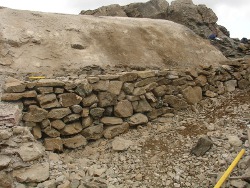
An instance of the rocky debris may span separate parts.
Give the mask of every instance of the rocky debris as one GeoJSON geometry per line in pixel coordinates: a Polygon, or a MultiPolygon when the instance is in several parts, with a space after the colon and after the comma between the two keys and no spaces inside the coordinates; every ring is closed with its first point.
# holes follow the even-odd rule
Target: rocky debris
{"type": "Polygon", "coordinates": [[[132,141],[128,140],[118,137],[116,137],[112,142],[112,149],[115,151],[122,151],[126,150],[132,145],[132,141]]]}
{"type": "Polygon", "coordinates": [[[213,145],[213,143],[210,138],[206,137],[201,137],[198,141],[195,147],[191,149],[191,153],[199,157],[199,156],[203,156],[208,150],[210,150],[213,145]]]}

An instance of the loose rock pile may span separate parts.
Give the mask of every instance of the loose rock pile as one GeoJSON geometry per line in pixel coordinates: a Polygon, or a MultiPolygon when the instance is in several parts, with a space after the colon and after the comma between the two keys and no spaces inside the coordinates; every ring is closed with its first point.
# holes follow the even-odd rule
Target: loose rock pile
{"type": "Polygon", "coordinates": [[[22,120],[25,127],[29,127],[36,139],[43,139],[46,150],[53,151],[63,151],[63,147],[70,148],[75,148],[87,145],[87,141],[97,140],[104,136],[109,139],[128,131],[129,127],[143,125],[152,120],[164,114],[180,110],[187,109],[190,105],[194,105],[201,101],[203,97],[208,97],[213,98],[225,93],[234,91],[236,88],[245,89],[249,89],[250,81],[250,69],[248,60],[240,59],[242,60],[225,62],[219,67],[206,66],[196,69],[181,71],[173,70],[151,71],[141,71],[127,72],[115,75],[109,75],[89,76],[84,79],[66,80],[44,79],[32,82],[25,82],[14,79],[8,79],[4,88],[5,92],[2,96],[2,101],[22,101],[24,108],[22,120]]]}

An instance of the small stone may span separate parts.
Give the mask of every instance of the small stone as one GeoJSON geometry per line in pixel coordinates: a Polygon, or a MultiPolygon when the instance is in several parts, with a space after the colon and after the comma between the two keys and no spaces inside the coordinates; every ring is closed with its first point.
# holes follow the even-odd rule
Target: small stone
{"type": "Polygon", "coordinates": [[[39,143],[24,143],[18,150],[17,152],[20,156],[24,162],[29,161],[31,161],[39,158],[43,156],[45,151],[43,146],[39,143]]]}
{"type": "Polygon", "coordinates": [[[63,149],[63,142],[61,138],[45,138],[44,141],[44,145],[46,150],[49,151],[62,151],[63,149]]]}
{"type": "Polygon", "coordinates": [[[75,121],[80,119],[78,118],[82,117],[78,114],[71,114],[63,118],[64,123],[69,123],[75,121]]]}
{"type": "Polygon", "coordinates": [[[78,105],[82,100],[82,97],[79,96],[73,93],[63,93],[65,94],[61,94],[57,97],[59,97],[59,101],[62,106],[65,107],[69,107],[74,105],[78,105]]]}
{"type": "Polygon", "coordinates": [[[87,141],[86,138],[81,135],[76,135],[76,136],[68,138],[64,138],[63,140],[63,144],[65,147],[73,149],[78,148],[78,147],[87,145],[87,141]]]}
{"type": "Polygon", "coordinates": [[[60,132],[55,129],[52,127],[49,126],[47,127],[43,130],[44,133],[50,137],[55,138],[55,137],[59,137],[60,136],[60,132]]]}
{"type": "Polygon", "coordinates": [[[230,92],[234,91],[237,85],[237,81],[235,80],[231,80],[227,81],[224,83],[226,91],[229,92],[230,92]]]}
{"type": "Polygon", "coordinates": [[[147,112],[152,111],[152,107],[150,105],[147,101],[146,99],[143,99],[141,100],[136,103],[132,103],[134,111],[137,112],[147,112]]]}
{"type": "Polygon", "coordinates": [[[82,102],[84,107],[88,107],[94,104],[94,103],[98,103],[98,99],[96,95],[94,94],[92,94],[88,96],[83,98],[82,102]]]}
{"type": "Polygon", "coordinates": [[[101,123],[103,123],[105,125],[110,125],[110,126],[122,124],[123,122],[124,121],[120,118],[114,117],[103,117],[102,119],[101,117],[101,121],[100,119],[101,123]]]}
{"type": "Polygon", "coordinates": [[[143,115],[145,114],[137,113],[130,117],[128,123],[132,126],[134,126],[148,123],[148,119],[147,116],[143,115]]]}
{"type": "Polygon", "coordinates": [[[82,131],[81,132],[82,135],[88,140],[96,140],[100,139],[103,135],[103,125],[101,124],[99,125],[97,125],[86,128],[82,131]]]}
{"type": "Polygon", "coordinates": [[[240,180],[231,180],[230,182],[231,186],[235,187],[236,188],[244,188],[249,184],[247,182],[240,180]]]}
{"type": "Polygon", "coordinates": [[[85,80],[79,80],[77,84],[77,88],[75,89],[76,93],[83,97],[87,96],[87,95],[91,94],[92,90],[93,90],[92,85],[89,84],[87,79],[83,79],[85,80]]]}
{"type": "Polygon", "coordinates": [[[64,82],[58,80],[52,79],[40,79],[36,84],[37,87],[54,87],[58,86],[58,87],[66,85],[64,83],[64,82]]]}
{"type": "Polygon", "coordinates": [[[92,108],[90,111],[90,115],[94,117],[95,118],[97,118],[100,117],[98,118],[102,117],[103,114],[105,110],[104,108],[92,108]]]}
{"type": "Polygon", "coordinates": [[[25,91],[27,92],[19,93],[6,93],[2,94],[1,100],[4,101],[15,101],[19,100],[23,98],[33,98],[37,97],[37,95],[36,91],[25,91]]]}
{"type": "Polygon", "coordinates": [[[38,95],[37,98],[41,107],[47,109],[49,108],[60,107],[60,105],[57,99],[55,94],[49,94],[45,95],[38,95]]]}
{"type": "Polygon", "coordinates": [[[53,87],[38,87],[37,89],[40,94],[46,94],[53,93],[53,87]]]}
{"type": "Polygon", "coordinates": [[[157,87],[152,91],[155,96],[157,97],[161,97],[165,95],[166,94],[167,86],[163,85],[157,87]]]}
{"type": "Polygon", "coordinates": [[[98,77],[88,77],[87,79],[89,83],[90,83],[92,84],[97,82],[101,79],[98,77]]]}
{"type": "Polygon", "coordinates": [[[104,130],[104,137],[108,139],[114,138],[115,137],[119,135],[128,131],[129,129],[129,124],[127,122],[123,123],[124,124],[109,127],[104,130]]]}
{"type": "Polygon", "coordinates": [[[73,105],[72,107],[71,105],[71,110],[75,113],[77,113],[75,114],[81,113],[83,108],[79,105],[73,105]]]}
{"type": "Polygon", "coordinates": [[[56,120],[51,122],[51,126],[56,129],[59,130],[63,129],[65,127],[65,123],[61,120],[56,120]]]}
{"type": "Polygon", "coordinates": [[[89,109],[90,108],[83,108],[82,111],[82,117],[88,117],[90,112],[89,109]]]}
{"type": "Polygon", "coordinates": [[[143,87],[137,87],[139,88],[135,88],[133,92],[133,95],[138,96],[145,94],[147,92],[145,88],[143,87]]]}
{"type": "Polygon", "coordinates": [[[83,128],[80,122],[73,122],[75,123],[68,124],[60,131],[62,135],[69,135],[76,134],[80,132],[81,132],[82,128],[83,128]]]}
{"type": "Polygon", "coordinates": [[[9,131],[7,130],[0,130],[0,141],[5,140],[11,137],[13,134],[9,129],[9,131]]]}
{"type": "Polygon", "coordinates": [[[228,143],[229,141],[230,145],[237,147],[238,147],[242,146],[242,142],[239,138],[238,136],[232,135],[228,135],[227,137],[228,139],[228,143]]]}
{"type": "Polygon", "coordinates": [[[142,174],[138,174],[135,176],[135,180],[140,181],[144,180],[143,179],[143,175],[142,174]]]}
{"type": "Polygon", "coordinates": [[[187,101],[188,103],[192,105],[198,103],[202,98],[202,89],[199,87],[192,87],[190,86],[186,88],[182,91],[184,97],[187,101]]]}
{"type": "Polygon", "coordinates": [[[10,93],[17,93],[24,92],[25,90],[26,84],[25,84],[21,81],[11,77],[10,77],[6,79],[5,83],[4,88],[3,88],[5,92],[10,93]]]}
{"type": "Polygon", "coordinates": [[[149,70],[151,71],[138,71],[137,73],[140,78],[146,78],[153,77],[157,74],[155,73],[157,72],[153,71],[149,70]]]}
{"type": "Polygon", "coordinates": [[[48,118],[55,119],[61,119],[71,113],[71,110],[68,108],[58,108],[56,109],[52,109],[48,114],[48,118]]]}
{"type": "Polygon", "coordinates": [[[115,151],[122,151],[126,150],[132,145],[132,141],[123,139],[124,138],[116,137],[112,142],[112,149],[115,151]]]}
{"type": "Polygon", "coordinates": [[[92,125],[93,123],[93,119],[89,116],[87,117],[82,119],[82,124],[83,128],[86,128],[92,125]]]}
{"type": "Polygon", "coordinates": [[[99,106],[101,107],[105,107],[109,106],[116,105],[117,101],[117,95],[114,94],[109,92],[99,92],[98,96],[99,102],[99,106]]]}
{"type": "Polygon", "coordinates": [[[93,86],[93,90],[96,91],[107,91],[107,90],[109,86],[109,80],[101,80],[96,83],[92,84],[93,86]]]}
{"type": "Polygon", "coordinates": [[[134,84],[132,83],[124,83],[123,86],[123,88],[122,88],[125,93],[129,95],[133,93],[134,89],[134,84]]]}
{"type": "Polygon", "coordinates": [[[113,94],[118,95],[120,94],[123,83],[122,81],[110,81],[108,89],[109,92],[113,94]]]}
{"type": "Polygon", "coordinates": [[[54,88],[54,93],[59,94],[60,94],[64,93],[64,88],[54,88]]]}
{"type": "Polygon", "coordinates": [[[114,112],[116,116],[121,117],[129,117],[133,115],[133,107],[130,101],[126,100],[122,100],[121,102],[120,100],[114,108],[114,112]]]}
{"type": "Polygon", "coordinates": [[[201,156],[205,154],[213,145],[212,141],[206,136],[205,137],[201,137],[198,141],[196,145],[196,146],[191,149],[191,153],[192,153],[197,156],[201,156]]]}
{"type": "Polygon", "coordinates": [[[32,133],[35,139],[39,139],[43,137],[42,136],[41,127],[40,126],[36,126],[32,128],[32,133]]]}
{"type": "Polygon", "coordinates": [[[216,97],[217,95],[217,94],[209,90],[208,89],[205,93],[206,96],[212,98],[216,97]]]}
{"type": "Polygon", "coordinates": [[[134,81],[138,78],[138,74],[136,73],[130,72],[128,73],[122,73],[122,74],[119,78],[120,81],[126,82],[130,82],[134,81]]]}

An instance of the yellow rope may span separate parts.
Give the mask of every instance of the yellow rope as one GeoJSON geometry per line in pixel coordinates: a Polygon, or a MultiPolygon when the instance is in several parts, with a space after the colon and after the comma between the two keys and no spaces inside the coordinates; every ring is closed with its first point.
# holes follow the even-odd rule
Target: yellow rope
{"type": "Polygon", "coordinates": [[[35,77],[29,77],[29,79],[45,79],[45,77],[43,76],[39,76],[35,77]]]}

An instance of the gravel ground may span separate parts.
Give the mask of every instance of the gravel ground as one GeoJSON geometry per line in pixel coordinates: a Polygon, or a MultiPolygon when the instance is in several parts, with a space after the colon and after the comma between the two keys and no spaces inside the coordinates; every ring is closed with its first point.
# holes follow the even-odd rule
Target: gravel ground
{"type": "MultiPolygon", "coordinates": [[[[50,158],[51,172],[50,181],[61,181],[65,185],[70,184],[70,187],[107,187],[111,188],[128,187],[179,187],[206,188],[214,186],[218,178],[227,168],[242,148],[246,148],[246,153],[230,176],[240,176],[244,174],[249,164],[249,145],[247,140],[246,125],[250,123],[250,92],[237,91],[232,94],[228,94],[216,99],[206,99],[201,104],[196,106],[191,109],[173,114],[167,114],[144,126],[140,126],[131,130],[117,138],[109,140],[104,139],[91,143],[87,147],[76,150],[67,150],[61,154],[48,153],[50,158]],[[190,153],[191,149],[195,146],[199,138],[205,136],[209,136],[213,143],[212,148],[202,156],[198,157],[190,153]],[[114,144],[120,139],[122,139],[121,151],[114,151],[114,144]]],[[[245,181],[229,179],[224,186],[227,187],[245,187],[250,186],[245,181]]]]}

